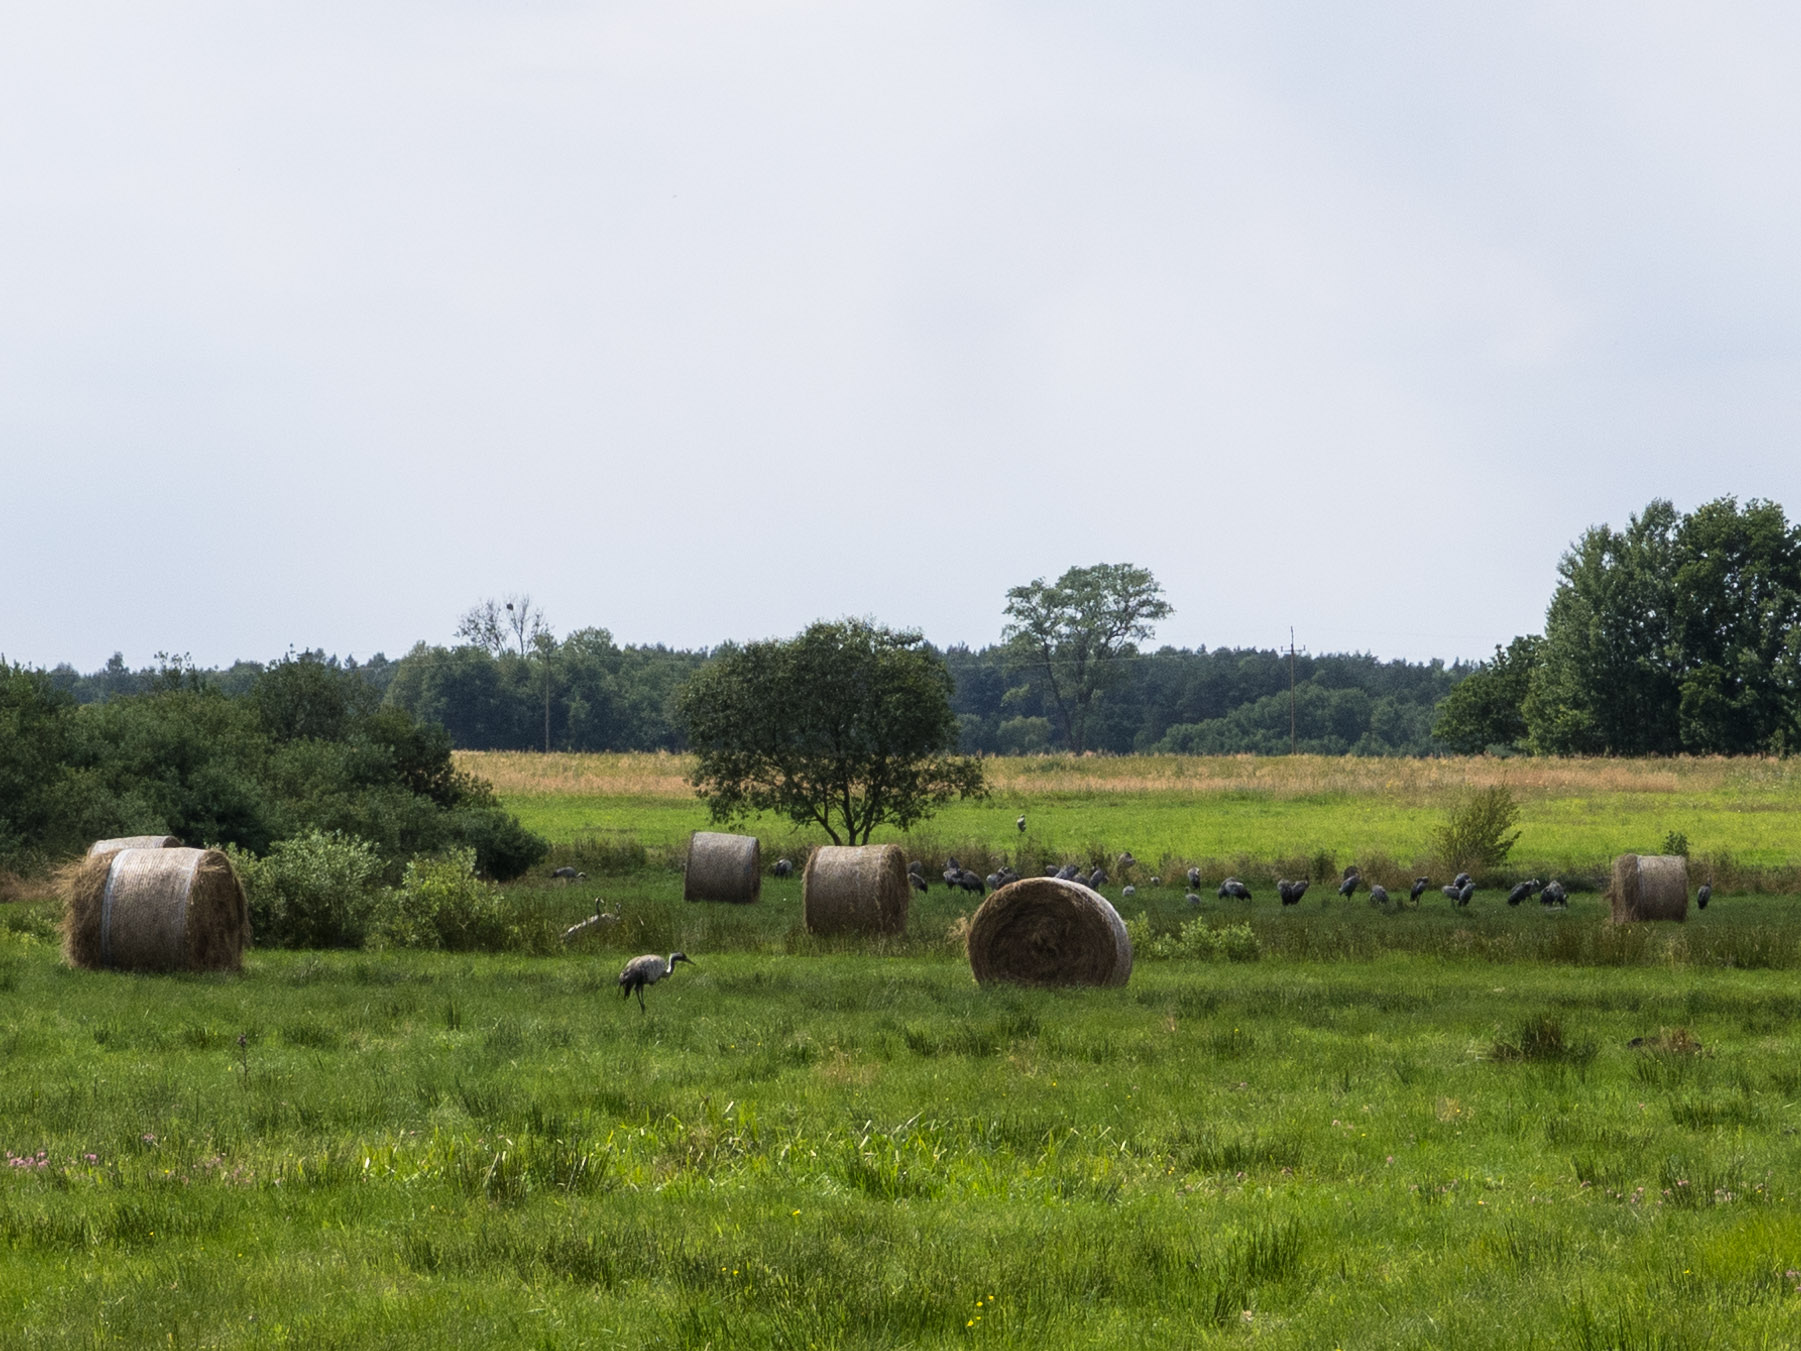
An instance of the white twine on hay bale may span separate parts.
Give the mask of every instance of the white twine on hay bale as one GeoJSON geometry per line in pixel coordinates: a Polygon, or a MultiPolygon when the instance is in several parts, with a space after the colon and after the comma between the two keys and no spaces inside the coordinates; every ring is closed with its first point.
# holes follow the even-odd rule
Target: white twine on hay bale
{"type": "Polygon", "coordinates": [[[967,950],[974,978],[982,985],[998,982],[1046,986],[1090,985],[1125,986],[1133,968],[1132,946],[1123,921],[1106,898],[1078,882],[1043,877],[1019,879],[993,892],[977,910],[967,935],[967,950]]]}
{"type": "Polygon", "coordinates": [[[758,837],[716,832],[695,831],[691,835],[684,872],[684,900],[746,904],[755,902],[760,898],[761,881],[760,842],[758,837]]]}
{"type": "Polygon", "coordinates": [[[802,875],[804,927],[813,934],[904,934],[912,900],[905,853],[897,844],[856,846],[822,846],[812,851],[802,875]]]}
{"type": "Polygon", "coordinates": [[[118,852],[124,849],[149,849],[180,848],[183,842],[172,835],[139,835],[98,840],[87,849],[87,856],[91,857],[118,852]]]}
{"type": "Polygon", "coordinates": [[[76,968],[151,971],[241,969],[242,952],[250,937],[246,899],[227,855],[215,850],[175,848],[138,848],[89,857],[63,874],[65,959],[76,968]]]}
{"type": "Polygon", "coordinates": [[[1646,856],[1626,854],[1615,859],[1609,891],[1612,922],[1616,924],[1652,921],[1686,921],[1689,892],[1686,858],[1681,856],[1646,856]]]}

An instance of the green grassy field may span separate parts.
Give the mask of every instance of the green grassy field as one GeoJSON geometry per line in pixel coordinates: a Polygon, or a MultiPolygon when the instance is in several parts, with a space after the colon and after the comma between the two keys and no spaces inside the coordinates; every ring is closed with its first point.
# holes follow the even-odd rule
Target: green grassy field
{"type": "MultiPolygon", "coordinates": [[[[1777,1347],[1801,1342],[1801,1047],[1791,1033],[1801,1002],[1791,971],[1724,967],[1737,953],[1792,968],[1801,939],[1780,899],[1725,897],[1689,923],[1612,938],[1593,896],[1559,916],[1482,897],[1469,909],[1382,914],[1361,902],[1251,908],[1265,956],[1242,963],[1143,960],[1123,991],[978,990],[947,932],[966,905],[939,889],[916,905],[911,935],[878,951],[822,946],[797,932],[797,898],[773,882],[755,908],[684,906],[673,877],[655,870],[608,883],[626,918],[598,947],[550,956],[257,952],[241,978],[153,978],[66,971],[18,906],[0,944],[0,1242],[0,1345],[25,1346],[935,1347],[968,1345],[1377,1347],[1777,1347]],[[700,963],[648,992],[649,1014],[619,1002],[612,978],[626,954],[682,944],[700,963]]],[[[581,912],[590,896],[542,885],[514,891],[512,905],[555,921],[581,912]]],[[[1190,915],[1178,899],[1153,898],[1145,914],[1166,931],[1190,915]]],[[[1209,901],[1206,923],[1243,923],[1246,910],[1209,901]]]]}
{"type": "MultiPolygon", "coordinates": [[[[506,890],[520,951],[502,954],[252,952],[242,977],[141,977],[64,969],[38,903],[0,903],[0,1347],[946,1347],[1677,1348],[1801,1345],[1801,917],[1789,895],[1724,893],[1683,925],[1612,927],[1592,891],[1558,913],[1482,891],[1469,908],[1376,909],[1317,888],[1300,907],[1184,899],[1182,886],[1105,889],[1132,926],[1140,962],[1124,990],[977,989],[957,937],[977,899],[939,887],[916,899],[905,937],[818,941],[801,930],[798,881],[767,880],[758,906],[685,905],[669,852],[700,819],[672,756],[477,759],[539,827],[568,811],[559,851],[615,867],[573,887],[533,877],[506,890]],[[614,976],[628,955],[681,947],[699,962],[647,993],[648,1014],[619,1000],[614,976]],[[1161,956],[1185,929],[1235,933],[1236,962],[1161,956]],[[622,918],[569,952],[554,936],[600,898],[622,918]]],[[[1446,792],[1506,769],[1490,763],[1051,762],[998,765],[996,799],[912,842],[1018,850],[1015,814],[1080,853],[1102,843],[1150,858],[1165,819],[1171,857],[1299,859],[1310,850],[1365,854],[1376,828],[1430,819],[1446,792]],[[1239,823],[1218,837],[1195,835],[1182,814],[1239,823]]],[[[1785,765],[1546,766],[1513,781],[1537,830],[1582,799],[1608,820],[1765,860],[1760,885],[1788,865],[1793,791],[1785,765]]],[[[1606,845],[1617,824],[1580,833],[1577,856],[1606,845]]]]}
{"type": "MultiPolygon", "coordinates": [[[[918,852],[973,844],[999,852],[1026,843],[1053,856],[1130,850],[1147,863],[1245,859],[1270,863],[1328,853],[1344,863],[1378,853],[1409,867],[1429,854],[1432,832],[1462,789],[1505,782],[1521,802],[1521,837],[1514,854],[1522,868],[1598,875],[1618,852],[1657,852],[1670,832],[1686,834],[1693,852],[1730,875],[1739,868],[1780,872],[1779,887],[1801,883],[1801,766],[1774,760],[1583,761],[1407,760],[1222,757],[1029,757],[988,761],[993,796],[984,802],[952,804],[914,834],[918,852]],[[1027,815],[1027,840],[1021,842],[1013,822],[1027,815]]],[[[462,754],[458,764],[493,781],[506,804],[529,826],[557,842],[630,839],[655,849],[679,848],[693,829],[709,827],[704,806],[683,779],[689,765],[682,756],[462,754]]],[[[766,818],[749,824],[775,850],[795,848],[821,837],[766,818]]]]}

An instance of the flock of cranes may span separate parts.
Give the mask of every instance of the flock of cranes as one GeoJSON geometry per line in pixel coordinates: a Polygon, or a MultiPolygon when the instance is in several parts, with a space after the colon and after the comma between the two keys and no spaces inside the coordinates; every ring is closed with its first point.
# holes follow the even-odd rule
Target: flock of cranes
{"type": "MultiPolygon", "coordinates": [[[[636,994],[642,1014],[645,1009],[643,990],[670,976],[678,963],[695,964],[681,951],[664,956],[647,954],[628,961],[617,979],[625,1001],[636,994]]],[[[1415,908],[1432,884],[1429,876],[1416,876],[1403,899],[1379,883],[1366,882],[1355,864],[1344,871],[1335,891],[1340,898],[1348,899],[1364,888],[1371,906],[1385,908],[1410,905],[1415,908]]],[[[964,867],[955,856],[948,856],[940,877],[947,888],[984,895],[1019,879],[1021,875],[1008,864],[984,876],[964,867]]],[[[1507,894],[1507,904],[1516,907],[1535,897],[1549,910],[1568,907],[1568,891],[1560,881],[1532,879],[1516,883],[1507,894]]],[[[1099,864],[1086,873],[1074,862],[1046,869],[1044,876],[1080,883],[1098,892],[1109,881],[1108,871],[1099,864]]],[[[1478,888],[1471,874],[1462,872],[1438,889],[1455,907],[1468,907],[1478,888]]],[[[1293,880],[1282,878],[1274,883],[1282,906],[1298,905],[1311,886],[1310,879],[1293,880]]],[[[1251,887],[1235,876],[1227,876],[1217,886],[1216,897],[1247,902],[1255,899],[1251,887]]],[[[598,912],[563,934],[566,940],[592,927],[618,922],[618,906],[611,914],[598,912]]],[[[1193,865],[1186,871],[1188,905],[1201,906],[1202,871],[1193,865]]],[[[924,863],[915,859],[908,865],[908,883],[921,894],[929,889],[924,863]]],[[[1116,872],[1124,879],[1138,863],[1128,850],[1116,859],[1116,872]]],[[[772,874],[783,879],[793,875],[795,864],[784,856],[771,867],[772,874]]],[[[586,877],[571,868],[559,868],[550,875],[566,882],[586,877]]],[[[1705,910],[1711,898],[1711,883],[1701,885],[1696,897],[1698,907],[1705,910]]],[[[1137,888],[1128,881],[1123,887],[1123,896],[1134,897],[1137,888]]],[[[1026,816],[1020,815],[1015,824],[1020,833],[1026,832],[1026,816]]],[[[1148,885],[1159,886],[1163,879],[1152,875],[1148,885]]]]}

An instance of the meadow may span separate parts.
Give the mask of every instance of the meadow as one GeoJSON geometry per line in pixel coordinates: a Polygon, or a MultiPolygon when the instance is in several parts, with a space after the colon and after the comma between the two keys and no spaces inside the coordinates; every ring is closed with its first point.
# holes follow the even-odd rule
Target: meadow
{"type": "MultiPolygon", "coordinates": [[[[573,832],[558,847],[617,868],[570,887],[538,877],[507,889],[519,950],[493,954],[253,951],[241,977],[149,977],[68,971],[57,959],[44,903],[0,904],[0,1346],[941,1347],[955,1346],[1732,1348],[1801,1345],[1801,1042],[1801,922],[1788,895],[1725,893],[1683,925],[1612,927],[1592,891],[1555,913],[1482,891],[1469,908],[1378,909],[1316,888],[1299,907],[1183,899],[1181,886],[1107,891],[1132,924],[1141,959],[1123,990],[977,989],[957,939],[976,898],[939,887],[917,899],[905,938],[822,942],[801,930],[798,882],[769,879],[755,907],[685,905],[662,839],[573,832]],[[626,956],[681,947],[697,961],[627,1005],[613,982],[626,956]],[[555,935],[604,897],[621,921],[567,948],[555,935]]],[[[1605,765],[1590,797],[1629,793],[1785,820],[1783,768],[1605,765]]],[[[1332,763],[1254,789],[1307,836],[1308,807],[1431,810],[1441,765],[1376,766],[1331,786],[1332,763]]],[[[631,756],[576,796],[588,802],[677,801],[668,781],[631,756]]],[[[1045,792],[1009,789],[1038,820],[1111,791],[1044,768],[1045,792]]],[[[1179,798],[1155,763],[1121,762],[1122,797],[1179,798]]],[[[979,839],[1016,850],[1015,809],[997,794],[979,839]]],[[[1195,793],[1195,815],[1235,801],[1244,784],[1195,793]]],[[[1648,814],[1649,828],[1695,830],[1692,816],[1648,814]]],[[[943,839],[977,839],[973,826],[938,824],[943,839]]],[[[1545,800],[1578,787],[1545,774],[1545,800]]]]}
{"type": "MultiPolygon", "coordinates": [[[[1511,862],[1520,875],[1601,877],[1620,852],[1659,852],[1669,833],[1683,834],[1698,862],[1728,886],[1801,892],[1801,766],[1790,760],[1703,758],[1657,760],[1444,758],[1436,760],[1308,757],[1040,757],[991,758],[986,763],[992,794],[984,801],[952,803],[909,838],[891,832],[876,838],[904,839],[918,856],[972,848],[999,856],[1027,844],[1044,856],[1109,858],[1128,848],[1147,864],[1203,862],[1214,875],[1248,866],[1272,874],[1280,862],[1329,856],[1341,865],[1380,854],[1405,870],[1428,865],[1432,833],[1459,792],[1504,783],[1521,805],[1520,838],[1511,862]],[[1022,813],[1029,821],[1024,840],[1013,825],[1022,813]]],[[[691,830],[709,828],[707,811],[686,781],[688,757],[665,754],[589,755],[458,753],[458,766],[488,779],[526,825],[559,843],[621,844],[679,853],[691,830]]],[[[817,836],[767,817],[746,823],[776,853],[801,849],[817,836]]]]}

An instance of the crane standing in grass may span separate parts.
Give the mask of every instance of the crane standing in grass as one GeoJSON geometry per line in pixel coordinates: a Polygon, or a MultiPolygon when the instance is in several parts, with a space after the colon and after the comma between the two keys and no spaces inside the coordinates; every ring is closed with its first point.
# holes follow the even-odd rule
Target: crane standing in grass
{"type": "Polygon", "coordinates": [[[654,954],[643,955],[630,960],[621,971],[618,982],[622,989],[622,998],[629,999],[635,991],[642,1011],[646,1011],[642,992],[645,986],[652,985],[671,974],[676,963],[683,962],[696,966],[684,953],[678,951],[670,954],[667,959],[654,954]]]}

